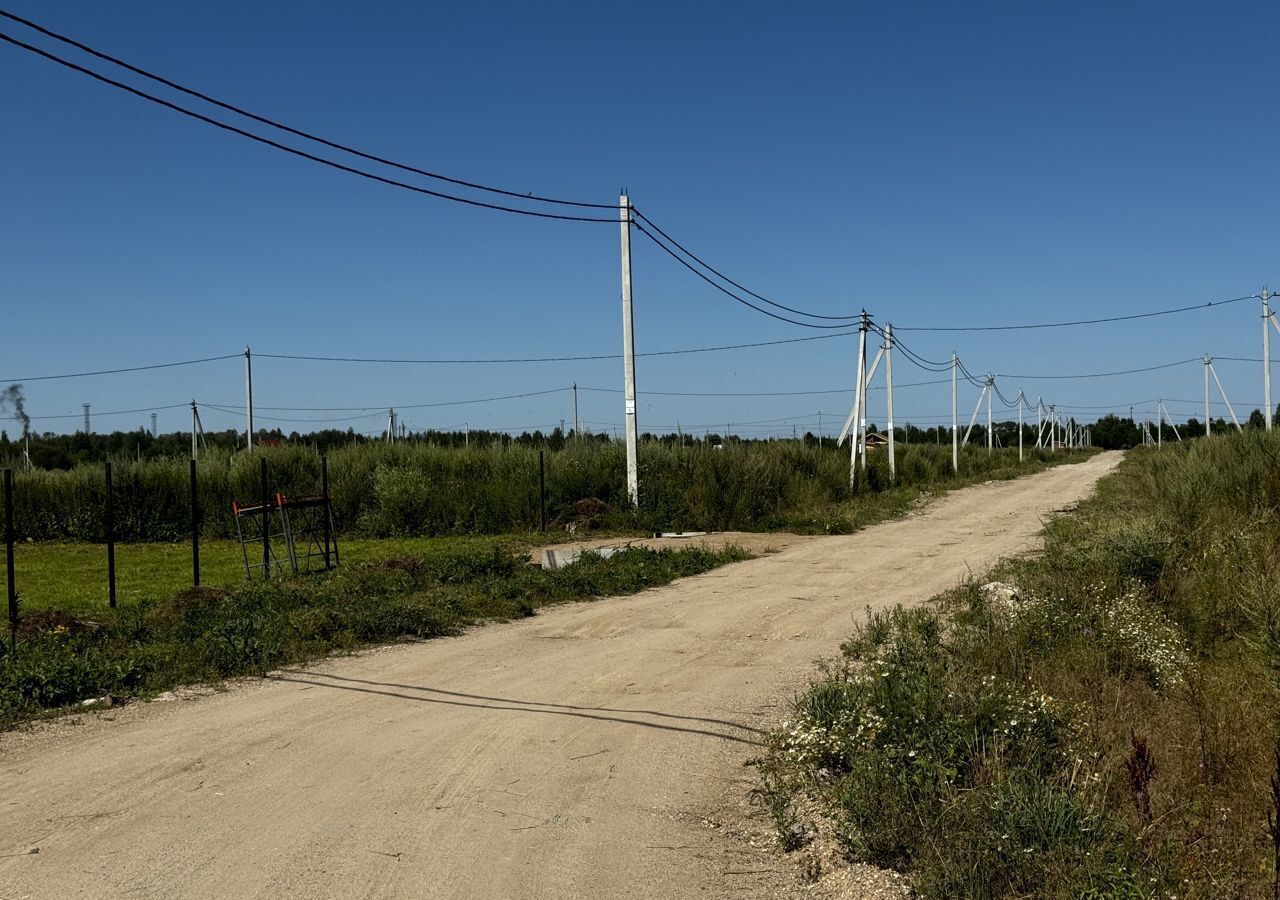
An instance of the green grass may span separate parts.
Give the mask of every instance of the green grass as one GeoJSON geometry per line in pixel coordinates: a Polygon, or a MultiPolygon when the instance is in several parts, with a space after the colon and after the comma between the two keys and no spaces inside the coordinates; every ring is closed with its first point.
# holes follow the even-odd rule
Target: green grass
{"type": "MultiPolygon", "coordinates": [[[[935,467],[936,448],[922,447],[918,456],[905,455],[902,465],[919,469],[928,455],[929,467],[892,486],[880,483],[883,458],[873,458],[870,473],[862,475],[863,488],[850,496],[847,485],[847,457],[839,461],[845,496],[831,498],[823,476],[805,488],[777,488],[780,496],[812,495],[785,513],[770,512],[771,502],[752,498],[755,488],[730,481],[722,485],[727,496],[720,502],[744,505],[740,512],[711,517],[716,531],[731,528],[755,531],[790,530],[802,533],[848,533],[906,513],[927,493],[936,496],[984,480],[1012,478],[1035,473],[1057,464],[1079,461],[1084,454],[1032,454],[1020,465],[1015,450],[991,455],[976,450],[966,455],[961,474],[950,474],[947,454],[941,469],[935,467]],[[754,509],[756,518],[741,520],[754,509]]],[[[17,546],[15,575],[24,610],[55,608],[78,614],[92,614],[108,605],[106,544],[74,541],[24,541],[17,546]]],[[[120,605],[167,598],[191,585],[190,543],[148,541],[116,544],[117,600],[120,605]]],[[[343,562],[373,562],[440,549],[486,546],[494,537],[469,534],[437,536],[342,537],[340,546],[343,562]]],[[[590,536],[644,534],[644,516],[613,516],[576,535],[555,527],[545,533],[529,530],[498,536],[507,546],[528,548],[590,536]]],[[[228,588],[245,581],[239,544],[226,538],[206,537],[201,540],[201,576],[203,585],[228,588]]],[[[831,452],[812,449],[813,460],[829,466],[831,452]]],[[[686,527],[690,520],[676,518],[684,525],[657,525],[664,530],[686,527]]],[[[795,477],[804,478],[806,470],[802,465],[795,477]]],[[[771,465],[773,457],[760,456],[771,465]]]]}
{"type": "Polygon", "coordinates": [[[927,607],[872,615],[795,704],[790,721],[772,736],[760,764],[759,796],[773,816],[784,848],[797,851],[818,836],[848,858],[910,871],[920,896],[956,898],[1090,897],[1271,898],[1280,890],[1280,564],[1280,434],[1247,433],[1134,452],[1078,511],[1050,522],[1043,554],[1002,564],[989,576],[1017,586],[1020,597],[1007,602],[968,584],[927,607]]]}
{"type": "MultiPolygon", "coordinates": [[[[29,542],[18,545],[15,554],[15,576],[23,610],[60,609],[76,615],[92,615],[108,607],[107,553],[105,544],[61,542],[29,542]]],[[[120,606],[134,605],[142,601],[167,599],[191,586],[192,566],[190,544],[149,542],[116,545],[117,601],[120,606]]],[[[496,537],[353,538],[339,541],[340,558],[345,565],[374,563],[397,558],[491,547],[495,540],[515,550],[547,545],[574,538],[563,531],[544,535],[536,532],[496,537]]],[[[200,546],[201,585],[228,589],[246,582],[240,546],[235,540],[204,539],[200,546]]]]}
{"type": "Polygon", "coordinates": [[[178,685],[214,681],[234,675],[261,674],[277,667],[380,642],[446,636],[472,624],[531,616],[542,606],[634,592],[748,557],[734,546],[716,551],[693,548],[677,551],[630,550],[606,559],[590,556],[564,569],[549,572],[530,565],[522,551],[491,539],[436,544],[412,555],[349,565],[332,572],[265,582],[242,583],[233,589],[203,588],[78,617],[53,608],[26,615],[15,650],[0,644],[0,728],[47,714],[88,699],[109,695],[117,700],[150,695],[178,685]]]}

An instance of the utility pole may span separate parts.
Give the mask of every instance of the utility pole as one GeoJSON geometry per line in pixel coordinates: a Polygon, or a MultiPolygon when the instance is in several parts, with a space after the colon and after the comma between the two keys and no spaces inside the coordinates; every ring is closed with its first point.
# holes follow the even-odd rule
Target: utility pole
{"type": "Polygon", "coordinates": [[[252,452],[253,446],[254,425],[253,416],[253,398],[251,352],[250,347],[246,346],[244,354],[245,360],[245,371],[246,387],[247,449],[252,452]]]}
{"type": "Polygon", "coordinates": [[[957,381],[958,359],[957,355],[953,350],[952,359],[951,384],[952,414],[951,418],[952,430],[952,459],[953,473],[958,473],[958,423],[957,400],[957,381]]]}
{"type": "Polygon", "coordinates": [[[191,458],[194,460],[198,458],[198,447],[197,443],[198,421],[197,405],[194,398],[191,403],[191,458]]]}
{"type": "Polygon", "coordinates": [[[581,430],[580,425],[578,398],[578,387],[575,381],[573,385],[573,411],[574,433],[575,439],[579,439],[581,430]]]}
{"type": "Polygon", "coordinates": [[[1210,392],[1209,383],[1211,359],[1210,356],[1206,354],[1203,359],[1204,363],[1204,400],[1205,422],[1205,434],[1208,438],[1211,434],[1210,425],[1210,392]]]}
{"type": "Polygon", "coordinates": [[[859,357],[860,361],[858,377],[859,381],[859,394],[862,399],[859,419],[855,424],[858,441],[861,467],[865,471],[867,467],[866,456],[866,439],[869,398],[866,396],[868,387],[866,345],[869,326],[869,318],[864,308],[861,312],[859,357]]]}
{"type": "Polygon", "coordinates": [[[628,194],[622,193],[619,200],[621,252],[622,306],[624,357],[624,379],[627,479],[628,496],[632,505],[639,505],[638,481],[638,433],[636,417],[636,388],[632,296],[630,229],[631,225],[631,207],[628,194]]]}
{"type": "Polygon", "coordinates": [[[151,419],[151,427],[152,437],[154,438],[158,436],[157,425],[157,413],[152,412],[150,417],[151,419]]]}
{"type": "Polygon", "coordinates": [[[1216,372],[1216,368],[1209,362],[1208,370],[1212,376],[1222,398],[1224,404],[1227,408],[1230,416],[1238,431],[1243,431],[1242,427],[1236,415],[1219,377],[1216,372]]]}
{"type": "Polygon", "coordinates": [[[992,395],[994,392],[994,376],[988,372],[987,381],[987,387],[988,387],[986,399],[987,413],[987,448],[990,455],[993,451],[993,431],[992,408],[992,395]]]}
{"type": "Polygon", "coordinates": [[[857,360],[855,372],[855,394],[852,421],[846,425],[846,431],[851,439],[850,481],[851,488],[856,484],[856,473],[858,454],[858,422],[860,421],[861,407],[865,400],[862,374],[864,370],[866,316],[863,310],[857,350],[857,360]],[[853,432],[847,432],[851,425],[853,432]]]}
{"type": "Polygon", "coordinates": [[[83,430],[84,428],[84,433],[87,437],[91,433],[90,414],[90,403],[82,403],[83,410],[84,422],[83,430]]]}
{"type": "Polygon", "coordinates": [[[1018,400],[1018,436],[1019,458],[1021,464],[1023,461],[1023,406],[1025,399],[1023,392],[1020,389],[1018,400]]]}
{"type": "Polygon", "coordinates": [[[1271,398],[1270,343],[1270,323],[1271,313],[1269,305],[1270,294],[1265,285],[1261,293],[1262,309],[1264,405],[1266,429],[1271,430],[1273,422],[1273,410],[1271,398]]]}
{"type": "Polygon", "coordinates": [[[885,352],[887,399],[887,424],[889,475],[891,483],[896,480],[896,465],[895,450],[893,392],[892,363],[892,349],[893,345],[892,324],[886,324],[885,335],[885,352]]]}

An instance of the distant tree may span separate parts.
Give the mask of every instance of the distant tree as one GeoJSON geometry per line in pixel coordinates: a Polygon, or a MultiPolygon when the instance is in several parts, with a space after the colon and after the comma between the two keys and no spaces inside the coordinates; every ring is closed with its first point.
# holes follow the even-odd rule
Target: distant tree
{"type": "Polygon", "coordinates": [[[1250,414],[1247,425],[1251,429],[1265,429],[1266,425],[1264,416],[1261,410],[1255,408],[1250,414]]]}

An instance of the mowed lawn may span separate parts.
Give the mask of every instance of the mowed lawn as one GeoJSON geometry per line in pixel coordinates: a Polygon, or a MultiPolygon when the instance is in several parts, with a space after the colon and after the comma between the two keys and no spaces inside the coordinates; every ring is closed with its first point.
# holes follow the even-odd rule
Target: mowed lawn
{"type": "MultiPolygon", "coordinates": [[[[44,542],[17,544],[15,551],[15,579],[22,609],[58,608],[80,616],[108,607],[107,552],[106,544],[44,542]]],[[[145,543],[116,545],[117,603],[123,607],[147,599],[167,598],[192,585],[192,563],[190,543],[145,543]]],[[[568,538],[563,532],[554,535],[524,534],[504,536],[340,539],[339,550],[343,564],[373,562],[425,553],[481,546],[536,547],[568,538]]],[[[230,587],[246,580],[240,545],[234,540],[210,539],[200,542],[201,584],[208,586],[230,587]]],[[[251,563],[255,548],[250,545],[251,563]]]]}

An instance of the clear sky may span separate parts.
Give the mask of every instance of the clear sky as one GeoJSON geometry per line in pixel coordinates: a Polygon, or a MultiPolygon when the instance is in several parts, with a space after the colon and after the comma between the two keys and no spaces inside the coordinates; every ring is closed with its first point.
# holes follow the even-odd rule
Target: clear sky
{"type": "MultiPolygon", "coordinates": [[[[898,327],[1036,322],[1118,315],[1247,295],[1280,283],[1280,4],[1157,2],[524,4],[42,2],[3,0],[3,8],[226,101],[395,160],[514,190],[613,204],[619,189],[670,234],[745,286],[788,305],[839,315],[865,309],[898,327]]],[[[420,358],[577,356],[620,352],[618,226],[527,219],[448,203],[333,171],[207,127],[5,45],[0,47],[0,279],[5,325],[0,377],[8,379],[237,353],[420,358]]],[[[640,428],[759,432],[839,426],[852,402],[847,394],[744,398],[645,396],[649,392],[781,392],[849,389],[853,380],[853,337],[773,347],[639,360],[640,428]]],[[[361,365],[257,359],[254,374],[260,425],[307,430],[320,424],[268,418],[326,419],[372,432],[386,417],[265,408],[405,406],[568,387],[622,388],[621,361],[470,366],[361,365]]],[[[916,351],[938,360],[957,350],[973,372],[1073,374],[1145,367],[1201,355],[1260,357],[1259,303],[1250,301],[1215,310],[1106,326],[1007,333],[901,334],[916,351]]],[[[818,333],[761,316],[707,287],[637,234],[634,261],[636,348],[642,352],[813,336],[818,333]]],[[[38,430],[75,430],[83,401],[99,412],[243,400],[242,363],[228,362],[77,380],[25,382],[29,411],[38,430]]],[[[1193,364],[1139,375],[1080,381],[1002,377],[1002,391],[1084,408],[1201,397],[1202,366],[1193,364]]],[[[410,427],[550,427],[572,417],[571,395],[565,392],[495,403],[403,411],[410,427]]],[[[924,423],[949,416],[949,387],[934,385],[897,391],[898,419],[924,423]]],[[[1261,404],[1261,365],[1221,360],[1216,367],[1238,409],[1261,404]]],[[[583,391],[582,418],[590,423],[622,423],[621,394],[583,391]]],[[[6,21],[0,30],[106,72],[112,68],[6,21]]],[[[94,420],[95,431],[144,425],[142,412],[94,420]]],[[[206,428],[242,425],[239,415],[206,410],[206,428]]],[[[160,430],[186,429],[189,413],[164,409],[160,430]]],[[[936,379],[895,359],[898,383],[936,379]]],[[[966,420],[978,393],[965,385],[959,402],[966,420]]],[[[1200,414],[1198,403],[1169,405],[1176,418],[1200,414]]],[[[880,394],[870,418],[884,421],[880,394]]]]}

